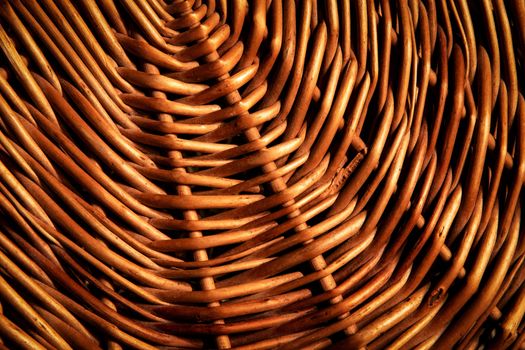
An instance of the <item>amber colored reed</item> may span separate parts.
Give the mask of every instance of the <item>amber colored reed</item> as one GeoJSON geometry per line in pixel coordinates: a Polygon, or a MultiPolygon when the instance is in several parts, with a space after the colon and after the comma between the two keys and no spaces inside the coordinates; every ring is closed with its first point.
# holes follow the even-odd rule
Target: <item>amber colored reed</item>
{"type": "Polygon", "coordinates": [[[0,349],[432,349],[525,349],[525,236],[524,223],[525,135],[525,2],[521,0],[65,0],[0,0],[0,349]]]}

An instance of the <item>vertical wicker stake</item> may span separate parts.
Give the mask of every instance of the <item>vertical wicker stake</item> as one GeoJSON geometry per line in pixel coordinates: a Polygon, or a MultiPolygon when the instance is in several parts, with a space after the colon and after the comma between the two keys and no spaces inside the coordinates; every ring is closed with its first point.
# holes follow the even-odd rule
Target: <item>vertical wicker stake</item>
{"type": "Polygon", "coordinates": [[[525,2],[521,0],[391,0],[0,0],[0,349],[386,349],[525,349],[525,248],[523,191],[525,180],[525,2]]]}

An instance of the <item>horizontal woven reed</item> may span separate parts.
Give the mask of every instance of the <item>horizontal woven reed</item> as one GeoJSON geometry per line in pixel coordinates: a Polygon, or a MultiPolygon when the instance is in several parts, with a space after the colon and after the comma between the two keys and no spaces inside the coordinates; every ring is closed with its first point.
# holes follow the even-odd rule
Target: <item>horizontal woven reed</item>
{"type": "Polygon", "coordinates": [[[357,349],[525,349],[525,245],[523,189],[525,174],[525,2],[521,0],[174,0],[0,0],[0,349],[357,349]]]}

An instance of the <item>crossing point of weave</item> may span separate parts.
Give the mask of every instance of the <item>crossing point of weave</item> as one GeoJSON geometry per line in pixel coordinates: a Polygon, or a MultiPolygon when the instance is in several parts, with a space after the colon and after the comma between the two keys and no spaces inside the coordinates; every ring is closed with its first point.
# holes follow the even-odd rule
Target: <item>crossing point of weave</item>
{"type": "Polygon", "coordinates": [[[525,233],[524,226],[525,132],[525,1],[519,0],[63,0],[0,0],[0,349],[387,349],[525,349],[525,233]]]}

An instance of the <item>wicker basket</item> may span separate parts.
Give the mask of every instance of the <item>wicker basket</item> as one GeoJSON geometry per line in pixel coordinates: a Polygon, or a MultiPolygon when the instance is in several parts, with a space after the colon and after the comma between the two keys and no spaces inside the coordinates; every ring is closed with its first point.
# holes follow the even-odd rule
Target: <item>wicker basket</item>
{"type": "Polygon", "coordinates": [[[359,0],[173,0],[0,0],[0,349],[322,349],[430,349],[525,349],[525,232],[522,224],[525,169],[525,0],[359,0]]]}

